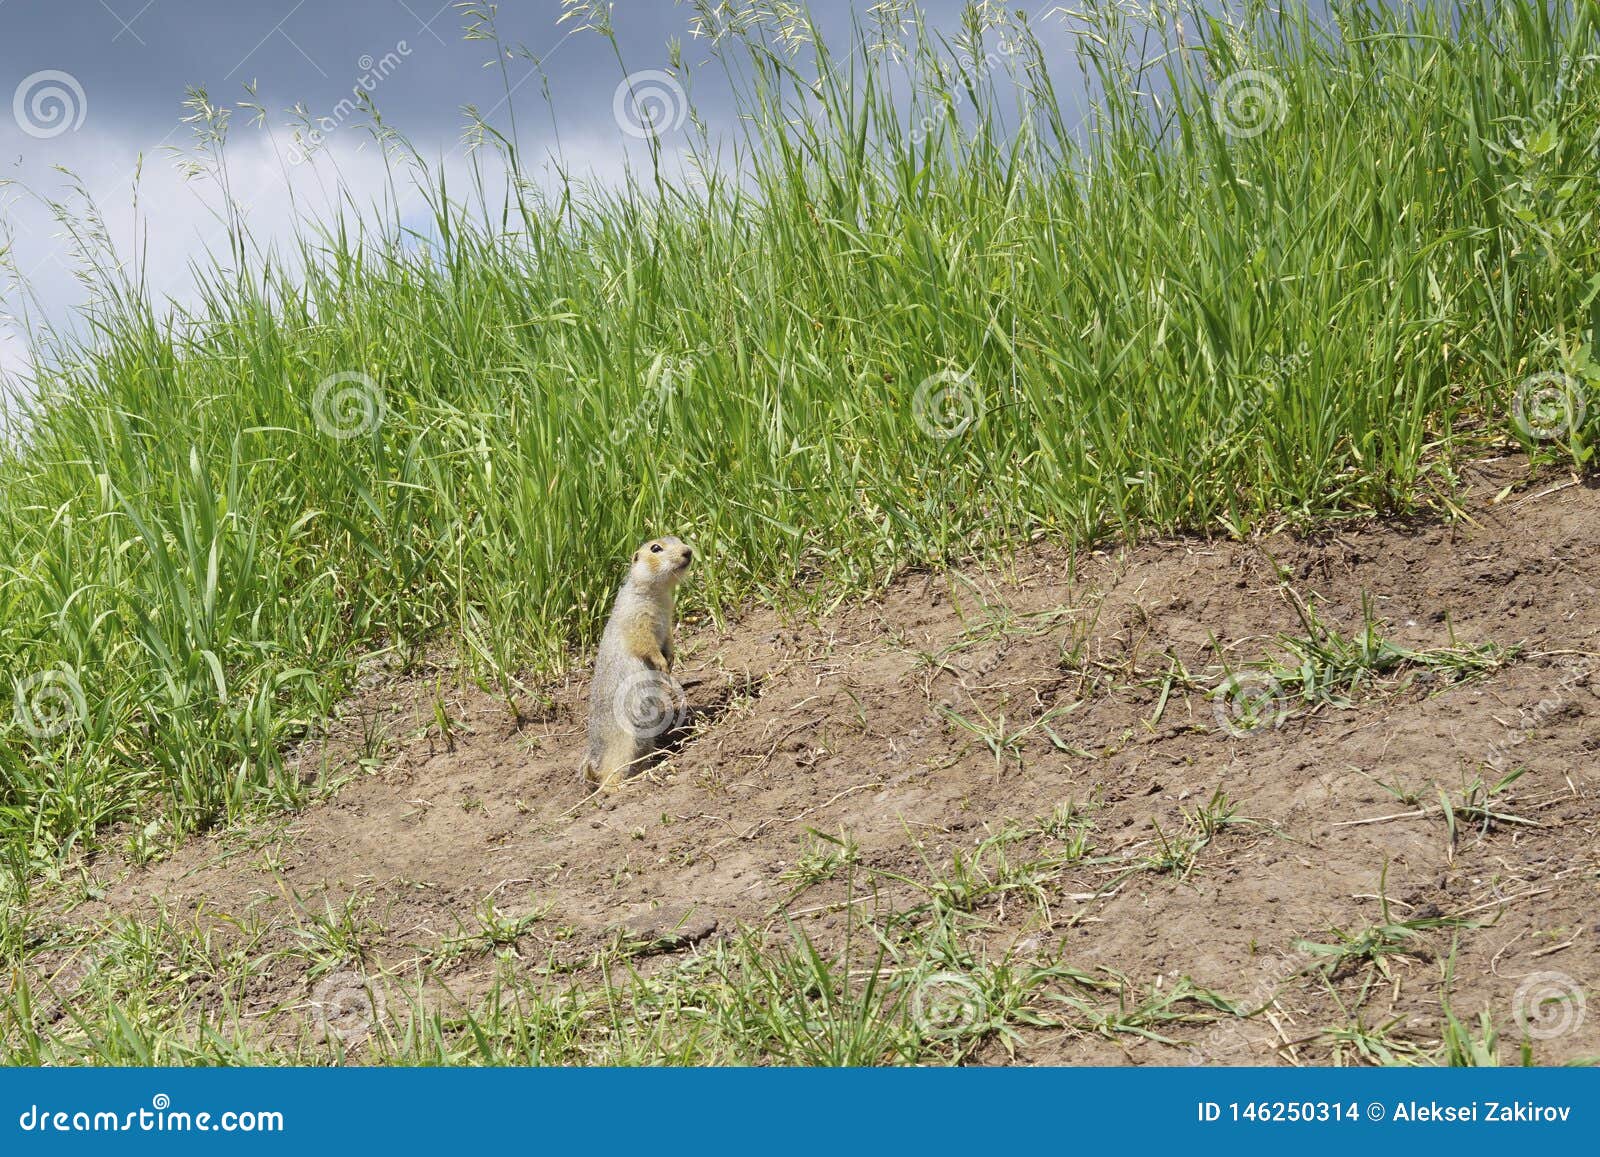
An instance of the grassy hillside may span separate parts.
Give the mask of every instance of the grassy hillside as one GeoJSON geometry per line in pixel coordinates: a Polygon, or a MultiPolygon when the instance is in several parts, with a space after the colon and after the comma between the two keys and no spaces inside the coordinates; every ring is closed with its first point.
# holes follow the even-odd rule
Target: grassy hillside
{"type": "MultiPolygon", "coordinates": [[[[1040,532],[1072,542],[1177,527],[1241,534],[1272,520],[1407,509],[1449,489],[1451,455],[1500,438],[1586,464],[1599,405],[1580,415],[1596,269],[1596,6],[1497,0],[1452,4],[1338,3],[1335,27],[1254,5],[1228,22],[1168,14],[1149,28],[1103,12],[1077,41],[1096,99],[1087,124],[1070,121],[1028,29],[987,8],[952,42],[918,30],[825,48],[798,26],[745,25],[717,43],[741,97],[746,135],[693,183],[661,174],[605,196],[540,198],[521,185],[505,205],[467,207],[392,136],[398,182],[414,182],[434,214],[429,240],[390,221],[303,236],[304,274],[256,258],[241,223],[190,317],[161,316],[136,288],[108,272],[81,342],[57,347],[21,442],[0,457],[0,660],[15,701],[0,719],[0,851],[14,881],[126,820],[135,852],[255,808],[299,801],[280,754],[348,690],[359,654],[455,641],[470,674],[526,705],[516,675],[553,669],[595,635],[624,553],[644,534],[669,530],[698,541],[706,558],[690,597],[719,609],[809,583],[822,592],[871,587],[895,568],[977,554],[1040,532]]],[[[226,175],[222,118],[205,106],[202,162],[226,175]]]]}

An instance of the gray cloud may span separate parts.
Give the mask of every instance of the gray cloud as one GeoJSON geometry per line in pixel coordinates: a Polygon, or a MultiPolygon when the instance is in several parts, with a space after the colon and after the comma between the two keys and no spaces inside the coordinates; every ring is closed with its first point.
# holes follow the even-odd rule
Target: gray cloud
{"type": "MultiPolygon", "coordinates": [[[[102,133],[148,148],[183,140],[178,121],[185,87],[203,87],[218,103],[232,103],[254,82],[263,105],[278,110],[302,101],[314,114],[332,108],[348,96],[373,62],[403,50],[404,65],[383,80],[378,98],[385,118],[421,140],[450,139],[459,131],[462,106],[502,107],[506,83],[516,86],[519,107],[537,106],[543,82],[525,59],[507,61],[507,78],[483,64],[493,56],[489,44],[462,36],[470,16],[453,0],[337,0],[268,0],[258,3],[193,0],[76,0],[71,18],[63,19],[61,0],[0,0],[0,85],[8,95],[21,79],[42,70],[58,70],[76,77],[87,97],[88,121],[102,133]]],[[[622,73],[608,45],[597,35],[579,32],[576,20],[562,24],[560,0],[500,5],[497,22],[506,44],[532,52],[544,68],[560,124],[581,126],[609,116],[609,96],[622,73]]],[[[614,17],[619,46],[628,70],[664,67],[669,37],[679,37],[692,61],[705,53],[690,36],[692,7],[663,0],[619,0],[614,17]]],[[[0,119],[0,153],[9,168],[46,166],[71,144],[30,141],[0,119]]],[[[839,29],[870,6],[835,0],[812,0],[810,7],[826,29],[839,29]]],[[[527,116],[519,126],[525,147],[535,147],[550,118],[527,116]]],[[[936,0],[925,5],[932,18],[948,20],[960,7],[959,0],[936,0]]],[[[706,95],[715,114],[718,95],[713,87],[706,95]]],[[[495,125],[509,130],[503,106],[495,125]]]]}
{"type": "MultiPolygon", "coordinates": [[[[569,170],[604,181],[616,179],[640,146],[620,131],[612,116],[612,97],[625,71],[665,67],[669,38],[678,38],[691,65],[706,60],[707,45],[690,37],[692,8],[665,0],[617,0],[614,13],[621,66],[602,37],[561,22],[560,0],[501,4],[496,15],[503,40],[539,59],[538,69],[518,52],[496,68],[491,44],[462,35],[469,16],[457,3],[437,0],[228,0],[78,0],[68,8],[59,0],[0,0],[0,179],[19,183],[0,191],[0,246],[12,244],[7,260],[27,281],[34,305],[12,284],[0,284],[0,310],[13,324],[0,326],[0,368],[17,368],[23,339],[16,331],[45,317],[60,324],[84,298],[67,237],[40,197],[60,197],[67,186],[56,166],[72,170],[101,209],[120,256],[143,253],[141,271],[153,290],[184,301],[189,263],[220,242],[220,193],[210,182],[182,178],[168,149],[191,147],[193,126],[180,123],[186,87],[204,88],[216,105],[235,105],[252,83],[274,129],[263,134],[236,108],[228,160],[238,198],[249,205],[251,227],[263,244],[292,233],[294,206],[315,212],[333,207],[342,181],[360,205],[382,193],[383,168],[352,95],[364,83],[387,123],[407,135],[423,155],[463,171],[463,105],[474,105],[499,132],[516,135],[524,157],[537,159],[560,145],[569,170]],[[292,145],[284,110],[300,102],[326,133],[323,158],[313,165],[285,166],[292,145]],[[138,215],[134,211],[134,175],[141,167],[138,215]]],[[[695,82],[695,108],[717,128],[732,124],[728,97],[709,68],[695,82]]],[[[866,20],[870,4],[812,0],[810,8],[832,40],[854,19],[866,20]]],[[[934,26],[952,28],[963,0],[928,0],[922,7],[934,26]]]]}

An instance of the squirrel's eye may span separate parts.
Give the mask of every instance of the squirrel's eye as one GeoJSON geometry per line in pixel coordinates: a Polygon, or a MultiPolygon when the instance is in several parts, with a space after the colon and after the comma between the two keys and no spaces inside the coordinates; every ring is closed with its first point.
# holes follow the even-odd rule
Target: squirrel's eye
{"type": "Polygon", "coordinates": [[[650,548],[652,553],[660,553],[663,549],[660,544],[652,544],[650,548]]]}

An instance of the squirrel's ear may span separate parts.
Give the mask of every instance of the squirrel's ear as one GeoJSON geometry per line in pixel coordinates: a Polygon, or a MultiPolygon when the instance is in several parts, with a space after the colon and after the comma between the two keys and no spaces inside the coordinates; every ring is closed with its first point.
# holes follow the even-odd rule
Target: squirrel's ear
{"type": "Polygon", "coordinates": [[[635,564],[640,560],[640,552],[636,551],[633,556],[632,560],[635,564]]]}

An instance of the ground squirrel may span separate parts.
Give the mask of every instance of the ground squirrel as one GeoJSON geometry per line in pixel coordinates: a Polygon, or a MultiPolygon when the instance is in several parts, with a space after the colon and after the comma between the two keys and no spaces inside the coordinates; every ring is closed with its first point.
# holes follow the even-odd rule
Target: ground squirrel
{"type": "Polygon", "coordinates": [[[685,713],[682,688],[669,677],[673,663],[674,592],[692,564],[693,548],[674,536],[648,541],[636,551],[600,641],[590,695],[589,750],[582,766],[582,778],[600,791],[611,791],[637,772],[663,736],[685,713]]]}

